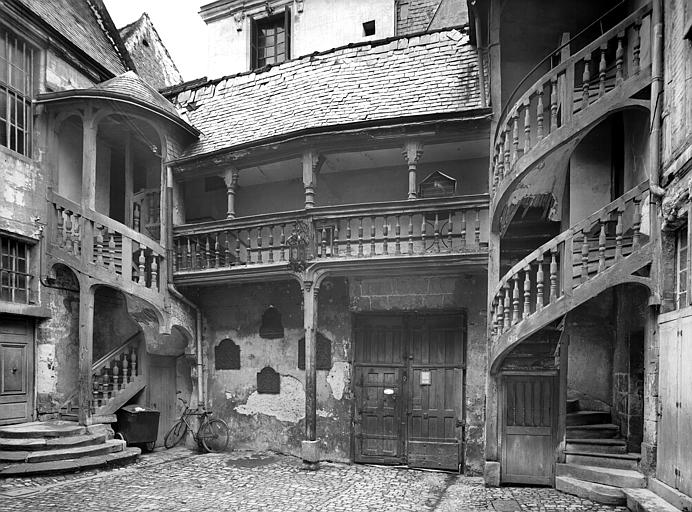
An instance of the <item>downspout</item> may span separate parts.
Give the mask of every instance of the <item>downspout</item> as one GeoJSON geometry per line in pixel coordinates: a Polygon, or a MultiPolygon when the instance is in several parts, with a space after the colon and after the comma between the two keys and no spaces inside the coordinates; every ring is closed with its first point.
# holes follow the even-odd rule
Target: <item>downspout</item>
{"type": "Polygon", "coordinates": [[[486,95],[485,70],[483,55],[483,49],[480,40],[481,29],[479,12],[477,4],[477,0],[473,0],[470,4],[472,5],[475,26],[476,40],[476,48],[477,64],[479,72],[479,83],[481,107],[484,108],[488,107],[486,95]]]}
{"type": "Polygon", "coordinates": [[[202,314],[200,308],[181,293],[172,282],[173,268],[172,250],[173,246],[173,179],[171,166],[167,166],[166,171],[166,194],[168,222],[167,237],[167,246],[168,258],[167,258],[169,281],[167,287],[170,294],[187,305],[195,311],[195,329],[197,380],[197,391],[198,405],[206,405],[204,390],[202,343],[202,314]]]}
{"type": "Polygon", "coordinates": [[[653,0],[651,26],[652,24],[652,51],[652,77],[650,102],[651,106],[651,125],[649,142],[650,154],[650,189],[657,198],[661,198],[665,192],[660,186],[661,146],[661,130],[663,87],[663,25],[661,0],[653,0]]]}

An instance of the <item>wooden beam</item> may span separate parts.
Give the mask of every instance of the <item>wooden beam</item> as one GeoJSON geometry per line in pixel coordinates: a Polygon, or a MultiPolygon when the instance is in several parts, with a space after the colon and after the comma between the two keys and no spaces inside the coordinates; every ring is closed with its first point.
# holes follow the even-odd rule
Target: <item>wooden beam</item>
{"type": "Polygon", "coordinates": [[[94,118],[92,109],[88,109],[83,122],[83,151],[82,174],[82,208],[94,210],[95,208],[96,167],[97,147],[96,149],[97,135],[97,125],[94,118]]]}
{"type": "Polygon", "coordinates": [[[317,287],[314,287],[312,281],[305,281],[303,289],[304,315],[305,343],[305,374],[306,440],[311,441],[316,441],[316,412],[317,408],[316,391],[316,337],[317,303],[317,287]]]}
{"type": "Polygon", "coordinates": [[[94,310],[94,292],[90,285],[89,281],[85,279],[81,282],[80,291],[79,318],[79,359],[78,363],[79,373],[79,420],[80,424],[86,425],[91,414],[90,407],[93,389],[92,378],[93,340],[94,310]]]}

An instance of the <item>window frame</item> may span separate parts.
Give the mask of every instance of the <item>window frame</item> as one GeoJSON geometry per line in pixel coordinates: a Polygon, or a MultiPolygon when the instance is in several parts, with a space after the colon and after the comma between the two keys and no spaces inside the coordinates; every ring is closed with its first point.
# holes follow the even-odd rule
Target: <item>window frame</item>
{"type": "MultiPolygon", "coordinates": [[[[251,69],[258,69],[270,65],[278,65],[291,59],[291,38],[292,34],[291,11],[290,7],[286,6],[283,11],[270,16],[251,18],[250,49],[250,61],[251,69]],[[263,26],[277,23],[283,18],[284,40],[284,59],[279,62],[275,62],[268,64],[264,61],[261,65],[259,56],[260,48],[259,44],[260,30],[263,26]]],[[[277,43],[273,45],[276,50],[277,43]]]]}
{"type": "Polygon", "coordinates": [[[36,303],[35,288],[34,262],[32,256],[32,249],[35,244],[23,238],[0,231],[0,302],[29,305],[36,303]],[[24,292],[24,299],[17,299],[17,292],[24,292]],[[23,287],[18,286],[18,279],[25,279],[23,287]],[[18,248],[23,249],[23,258],[18,255],[18,248]],[[18,264],[22,260],[24,264],[23,270],[19,269],[18,264]],[[7,284],[4,278],[7,274],[7,284]],[[7,297],[4,295],[7,290],[7,297]]]}
{"type": "Polygon", "coordinates": [[[689,221],[675,231],[674,266],[674,283],[675,309],[679,310],[692,304],[692,292],[691,288],[692,278],[690,271],[692,268],[691,262],[690,225],[689,221]],[[684,240],[684,244],[680,243],[684,240]],[[684,290],[681,289],[684,285],[684,290]]]}
{"type": "Polygon", "coordinates": [[[38,48],[26,37],[11,29],[6,25],[0,23],[0,126],[0,144],[0,148],[10,151],[25,158],[32,158],[33,150],[33,100],[36,90],[36,67],[38,60],[38,48]],[[13,82],[13,75],[24,75],[19,84],[13,82]],[[21,66],[14,61],[18,56],[21,66]],[[20,114],[23,126],[19,124],[20,114]]]}

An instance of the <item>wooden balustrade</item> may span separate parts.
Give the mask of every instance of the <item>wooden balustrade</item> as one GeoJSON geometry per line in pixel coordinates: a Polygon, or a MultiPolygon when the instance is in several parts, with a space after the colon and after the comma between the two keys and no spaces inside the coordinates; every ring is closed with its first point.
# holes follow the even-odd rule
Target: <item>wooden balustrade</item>
{"type": "MultiPolygon", "coordinates": [[[[616,90],[619,85],[631,78],[638,76],[642,70],[642,37],[648,45],[649,35],[642,33],[642,23],[651,17],[651,4],[646,4],[586,46],[553,68],[534,83],[502,116],[496,130],[492,155],[492,165],[489,183],[492,194],[517,177],[514,171],[519,160],[533,151],[540,143],[567,123],[575,116],[587,110],[594,102],[616,90]],[[549,104],[544,103],[544,98],[549,98],[549,104]],[[544,122],[547,117],[551,122],[544,122]]],[[[544,153],[536,151],[536,160],[544,153]]]]}
{"type": "Polygon", "coordinates": [[[61,256],[68,258],[71,264],[94,268],[104,279],[139,285],[157,291],[161,289],[160,271],[163,267],[165,250],[155,241],[100,213],[93,211],[83,211],[81,207],[49,190],[48,196],[50,215],[49,241],[51,250],[60,252],[61,256]]]}
{"type": "Polygon", "coordinates": [[[289,240],[294,233],[301,233],[308,241],[308,259],[317,260],[331,258],[364,258],[432,254],[485,252],[487,248],[488,195],[477,195],[453,198],[433,199],[336,207],[318,207],[311,210],[216,221],[202,224],[175,227],[174,234],[175,271],[180,272],[257,265],[286,264],[289,260],[289,240]]]}
{"type": "Polygon", "coordinates": [[[112,399],[131,384],[138,378],[142,376],[142,369],[139,363],[141,357],[139,336],[135,335],[122,345],[113,350],[92,364],[92,383],[93,387],[91,405],[92,413],[104,406],[112,399]]]}
{"type": "Polygon", "coordinates": [[[515,265],[506,273],[495,288],[491,303],[491,329],[494,339],[515,325],[563,298],[617,264],[640,248],[647,235],[641,231],[642,208],[649,193],[648,182],[644,182],[619,198],[538,248],[515,265]]]}

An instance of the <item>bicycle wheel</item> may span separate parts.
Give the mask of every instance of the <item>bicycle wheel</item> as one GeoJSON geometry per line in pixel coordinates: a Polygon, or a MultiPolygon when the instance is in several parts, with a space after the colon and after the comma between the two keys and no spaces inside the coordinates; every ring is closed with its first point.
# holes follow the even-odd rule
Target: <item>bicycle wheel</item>
{"type": "Polygon", "coordinates": [[[204,448],[208,452],[220,452],[225,450],[229,441],[229,426],[222,420],[214,418],[204,423],[197,434],[204,448]]]}
{"type": "Polygon", "coordinates": [[[177,445],[185,436],[187,432],[187,426],[185,422],[180,420],[166,433],[164,440],[164,444],[165,448],[169,449],[177,445]]]}

